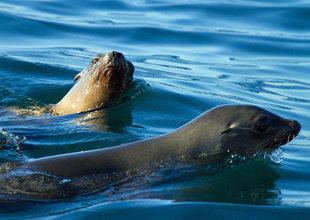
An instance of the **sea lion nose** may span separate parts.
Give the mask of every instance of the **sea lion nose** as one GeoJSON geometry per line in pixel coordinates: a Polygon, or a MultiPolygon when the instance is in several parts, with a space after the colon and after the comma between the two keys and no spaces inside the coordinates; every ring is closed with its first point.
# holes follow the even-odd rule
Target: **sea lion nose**
{"type": "Polygon", "coordinates": [[[122,56],[122,53],[116,52],[117,51],[113,51],[111,52],[113,57],[118,58],[122,56]]]}
{"type": "Polygon", "coordinates": [[[301,127],[300,123],[298,121],[294,120],[293,120],[289,122],[290,127],[291,127],[296,130],[298,130],[298,133],[300,131],[301,127]]]}

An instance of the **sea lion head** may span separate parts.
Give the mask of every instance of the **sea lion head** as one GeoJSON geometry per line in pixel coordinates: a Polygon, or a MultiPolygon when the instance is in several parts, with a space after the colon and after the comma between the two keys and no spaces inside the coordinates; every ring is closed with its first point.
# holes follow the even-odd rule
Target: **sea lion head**
{"type": "Polygon", "coordinates": [[[190,131],[186,132],[191,134],[190,139],[195,142],[194,146],[193,153],[203,153],[208,155],[212,155],[220,153],[227,153],[245,155],[252,155],[257,152],[265,152],[269,153],[286,143],[290,142],[293,138],[297,136],[301,128],[300,124],[296,121],[282,118],[277,115],[256,106],[246,105],[227,105],[215,108],[209,111],[192,122],[191,125],[187,126],[190,131]]]}
{"type": "Polygon", "coordinates": [[[76,113],[97,109],[110,104],[116,99],[125,93],[132,83],[133,79],[134,65],[129,61],[127,61],[123,54],[118,52],[113,51],[107,54],[98,54],[94,56],[89,65],[80,73],[74,77],[75,84],[62,100],[53,107],[55,113],[60,115],[76,113]]]}
{"type": "Polygon", "coordinates": [[[98,90],[99,95],[106,97],[104,100],[111,100],[122,95],[131,84],[133,79],[134,66],[131,62],[126,60],[123,54],[115,51],[113,51],[107,54],[98,54],[92,58],[91,62],[88,67],[75,77],[74,81],[78,83],[82,77],[86,78],[95,89],[98,90]]]}
{"type": "Polygon", "coordinates": [[[228,152],[240,154],[252,154],[256,152],[265,152],[269,153],[286,143],[290,142],[293,138],[297,136],[301,128],[300,124],[294,120],[290,120],[279,117],[279,116],[261,108],[254,106],[248,106],[226,106],[226,108],[219,108],[217,114],[222,118],[220,122],[223,129],[218,131],[219,132],[221,148],[228,152]]]}

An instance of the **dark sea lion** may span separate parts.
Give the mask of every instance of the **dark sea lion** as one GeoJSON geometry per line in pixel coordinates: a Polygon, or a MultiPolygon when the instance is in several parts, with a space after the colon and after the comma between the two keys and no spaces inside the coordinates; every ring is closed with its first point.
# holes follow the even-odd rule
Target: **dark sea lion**
{"type": "Polygon", "coordinates": [[[99,174],[108,174],[128,171],[155,162],[177,158],[190,158],[205,157],[217,155],[222,158],[230,154],[250,155],[256,152],[267,152],[269,153],[280,146],[289,142],[299,133],[301,126],[297,121],[293,121],[282,118],[270,112],[256,106],[242,105],[230,105],[215,108],[207,112],[171,133],[157,137],[103,149],[53,156],[26,162],[21,168],[23,170],[30,170],[37,171],[60,177],[69,178],[79,178],[85,176],[99,174]]]}
{"type": "Polygon", "coordinates": [[[126,60],[122,53],[113,51],[107,54],[98,54],[94,57],[89,65],[80,73],[75,76],[74,80],[76,83],[64,97],[60,102],[47,108],[44,112],[49,112],[53,115],[63,115],[83,112],[100,108],[109,105],[116,99],[125,93],[132,83],[133,79],[134,66],[131,62],[126,60]]]}

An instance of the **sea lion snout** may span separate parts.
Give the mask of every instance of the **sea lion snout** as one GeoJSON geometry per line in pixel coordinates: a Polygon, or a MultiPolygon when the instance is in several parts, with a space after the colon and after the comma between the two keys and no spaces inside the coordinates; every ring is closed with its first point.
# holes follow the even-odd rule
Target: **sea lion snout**
{"type": "Polygon", "coordinates": [[[123,57],[123,54],[119,52],[113,51],[111,52],[114,57],[116,58],[123,57]]]}
{"type": "Polygon", "coordinates": [[[107,55],[109,58],[120,59],[125,59],[124,55],[121,53],[116,51],[112,51],[107,54],[107,55]]]}
{"type": "Polygon", "coordinates": [[[301,129],[301,126],[299,122],[295,120],[283,119],[282,118],[282,123],[283,121],[285,125],[286,123],[286,129],[290,130],[292,133],[297,134],[298,134],[301,129]]]}
{"type": "Polygon", "coordinates": [[[119,65],[125,65],[126,61],[127,62],[128,72],[129,76],[132,77],[135,69],[133,64],[130,61],[126,60],[125,56],[121,53],[116,51],[112,51],[107,54],[106,55],[106,59],[109,60],[113,60],[111,61],[115,63],[117,62],[121,64],[119,65]]]}
{"type": "Polygon", "coordinates": [[[289,124],[292,128],[298,132],[300,131],[301,127],[300,123],[298,121],[294,120],[293,120],[289,122],[289,124]]]}
{"type": "Polygon", "coordinates": [[[288,122],[289,127],[292,133],[296,136],[299,132],[301,128],[301,126],[299,122],[295,120],[287,120],[288,122]]]}

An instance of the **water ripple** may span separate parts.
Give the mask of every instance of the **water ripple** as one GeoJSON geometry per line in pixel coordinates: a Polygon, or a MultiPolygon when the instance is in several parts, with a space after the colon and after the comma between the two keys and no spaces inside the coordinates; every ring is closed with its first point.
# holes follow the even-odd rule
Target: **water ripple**
{"type": "MultiPolygon", "coordinates": [[[[125,184],[130,190],[116,186],[104,193],[105,198],[99,193],[74,200],[40,205],[38,209],[32,204],[28,206],[29,216],[47,215],[52,214],[50,210],[72,210],[104,202],[109,198],[113,200],[135,198],[158,198],[180,201],[221,202],[227,207],[226,203],[261,204],[265,205],[309,205],[308,170],[309,162],[310,98],[309,32],[310,5],[307,0],[287,1],[249,1],[237,0],[204,2],[197,0],[168,1],[164,0],[104,1],[93,0],[72,2],[68,0],[44,1],[16,1],[2,0],[0,4],[0,48],[0,126],[14,134],[28,138],[21,149],[27,157],[34,158],[70,152],[101,148],[163,134],[172,131],[210,108],[223,104],[253,104],[258,105],[284,117],[298,120],[302,125],[301,133],[293,142],[283,147],[283,161],[279,164],[256,160],[237,166],[235,170],[213,175],[205,175],[203,171],[167,182],[165,178],[156,184],[137,190],[134,185],[125,184]],[[136,66],[135,77],[137,85],[127,98],[120,101],[118,105],[90,114],[78,114],[66,116],[15,115],[14,108],[33,110],[51,103],[57,103],[72,86],[74,76],[86,66],[95,54],[108,52],[113,50],[120,51],[136,66]],[[37,211],[45,210],[44,214],[37,211]]],[[[138,183],[156,178],[151,174],[137,179],[138,183]]],[[[161,177],[170,176],[164,168],[161,177]]],[[[12,217],[25,217],[13,212],[12,217]]],[[[183,173],[177,169],[171,175],[183,173]]],[[[25,203],[18,205],[25,209],[25,203]]],[[[259,209],[254,205],[252,211],[259,209]]],[[[210,203],[202,203],[209,207],[210,203]]],[[[273,206],[269,210],[276,211],[273,206]]]]}

